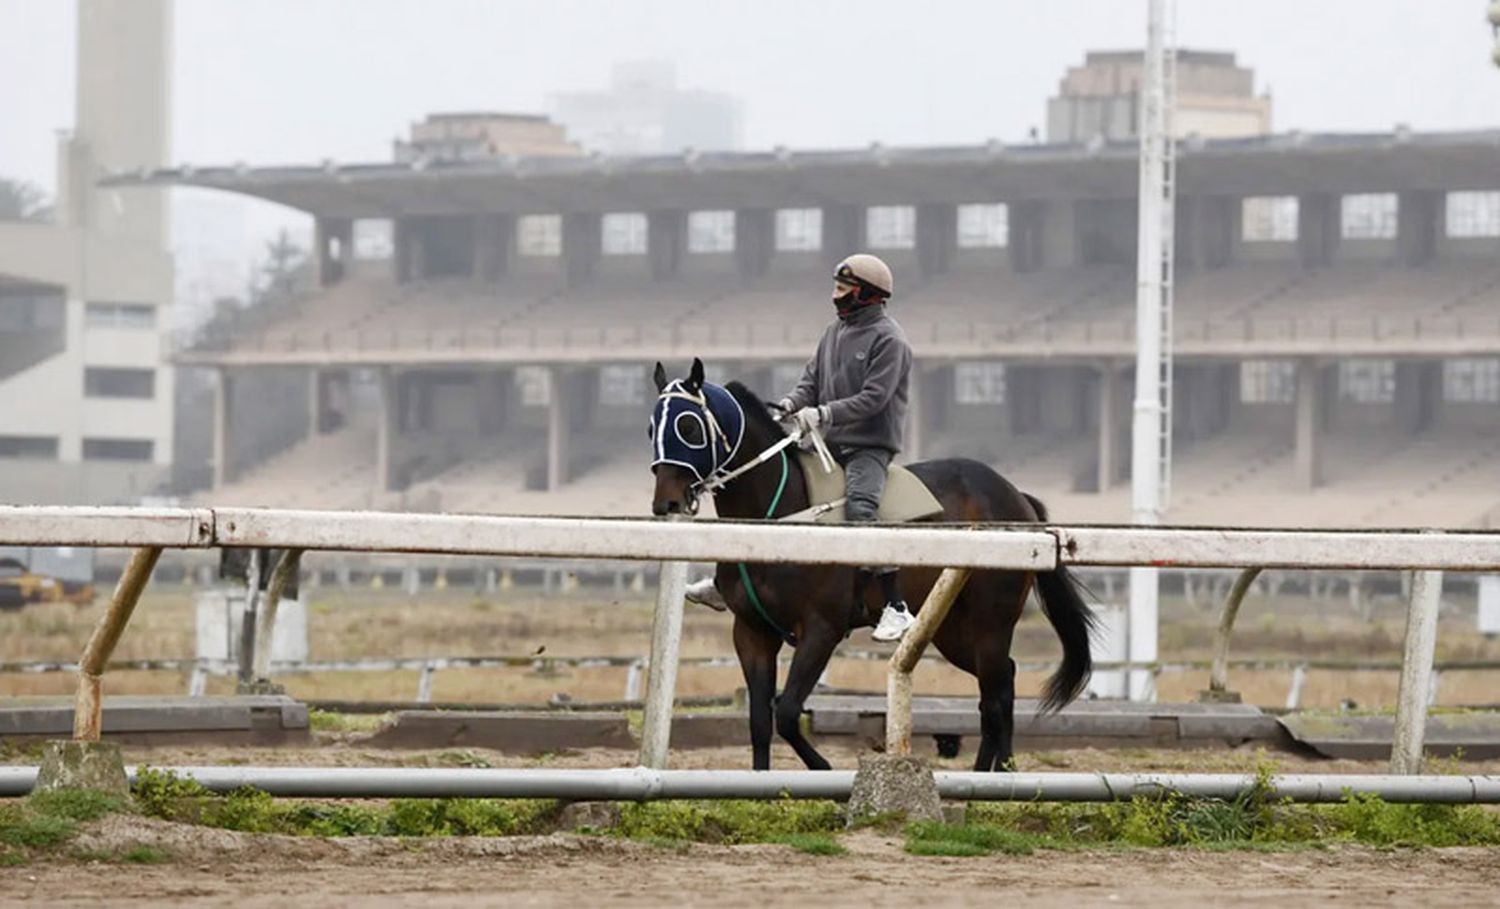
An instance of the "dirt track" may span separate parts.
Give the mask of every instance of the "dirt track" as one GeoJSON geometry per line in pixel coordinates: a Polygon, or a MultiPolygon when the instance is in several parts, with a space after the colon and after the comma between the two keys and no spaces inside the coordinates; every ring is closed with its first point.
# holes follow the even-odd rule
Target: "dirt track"
{"type": "Polygon", "coordinates": [[[1377,851],[1355,848],[1276,854],[1149,850],[1068,853],[1043,851],[1027,857],[919,858],[904,854],[898,837],[863,831],[843,838],[849,855],[813,858],[781,846],[691,847],[681,851],[601,838],[568,836],[428,841],[299,839],[239,834],[116,817],[86,835],[80,846],[114,850],[143,842],[168,848],[177,859],[159,867],[43,864],[8,870],[0,878],[0,904],[222,906],[340,905],[449,907],[483,905],[658,906],[667,901],[688,905],[954,905],[994,903],[1025,906],[1134,905],[1160,907],[1219,905],[1409,905],[1414,898],[1429,905],[1495,905],[1500,884],[1500,862],[1492,850],[1377,851]]]}

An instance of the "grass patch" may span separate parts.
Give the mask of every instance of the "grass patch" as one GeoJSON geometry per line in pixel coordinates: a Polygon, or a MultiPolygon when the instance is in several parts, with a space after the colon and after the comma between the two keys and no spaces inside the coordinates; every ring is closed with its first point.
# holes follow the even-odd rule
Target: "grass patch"
{"type": "Polygon", "coordinates": [[[12,865],[26,864],[35,853],[51,851],[73,839],[77,832],[79,823],[95,820],[108,814],[126,809],[127,804],[124,799],[96,792],[76,790],[61,790],[34,794],[24,799],[0,804],[0,863],[12,865]]]}
{"type": "Polygon", "coordinates": [[[1011,855],[1029,855],[1037,848],[1051,848],[1057,846],[1049,838],[988,824],[970,824],[956,825],[941,823],[926,822],[910,825],[906,831],[908,852],[920,855],[978,855],[996,853],[1011,855]]]}
{"type": "Polygon", "coordinates": [[[795,833],[772,838],[768,841],[788,846],[801,853],[819,856],[834,856],[844,855],[848,852],[831,833],[795,833]]]}
{"type": "Polygon", "coordinates": [[[379,731],[390,719],[390,714],[351,714],[315,709],[309,709],[309,728],[314,732],[333,733],[373,733],[379,731]]]}
{"type": "Polygon", "coordinates": [[[654,837],[727,844],[783,842],[789,837],[810,834],[829,834],[843,830],[843,813],[840,806],[830,801],[797,801],[783,799],[776,801],[730,800],[716,801],[680,801],[637,803],[622,806],[620,823],[614,832],[618,835],[635,839],[654,837]]]}
{"type": "Polygon", "coordinates": [[[170,862],[172,857],[168,851],[148,845],[139,845],[126,850],[121,855],[122,861],[129,864],[147,865],[162,864],[170,862]]]}

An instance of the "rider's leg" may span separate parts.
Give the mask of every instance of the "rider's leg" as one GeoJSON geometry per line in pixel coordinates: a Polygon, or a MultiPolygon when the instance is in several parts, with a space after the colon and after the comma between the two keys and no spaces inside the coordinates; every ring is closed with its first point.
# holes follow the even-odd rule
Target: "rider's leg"
{"type": "MultiPolygon", "coordinates": [[[[878,520],[879,505],[885,485],[892,453],[884,449],[867,448],[850,451],[845,461],[847,502],[845,509],[847,520],[852,523],[871,523],[878,520]]],[[[881,566],[866,569],[879,577],[885,597],[885,605],[873,636],[878,641],[894,641],[901,637],[912,622],[912,615],[899,594],[897,570],[894,566],[881,566]]]]}

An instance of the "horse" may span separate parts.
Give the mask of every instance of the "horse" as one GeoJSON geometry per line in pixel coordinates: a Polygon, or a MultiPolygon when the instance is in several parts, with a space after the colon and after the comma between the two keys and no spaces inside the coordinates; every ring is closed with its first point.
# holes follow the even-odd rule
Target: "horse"
{"type": "MultiPolygon", "coordinates": [[[[830,769],[830,764],[805,737],[799,724],[804,705],[840,641],[856,626],[874,626],[881,606],[847,565],[717,564],[715,582],[733,614],[733,641],[747,687],[753,769],[769,770],[772,725],[810,770],[830,769]],[[785,644],[796,648],[781,696],[775,697],[779,653],[785,644]]],[[[654,515],[695,513],[701,493],[713,494],[718,516],[731,519],[773,520],[804,511],[812,505],[801,470],[787,465],[786,434],[768,406],[739,381],[722,386],[705,382],[702,362],[695,358],[687,378],[669,381],[660,362],[653,373],[658,393],[648,433],[653,447],[654,515]],[[779,445],[779,457],[764,455],[779,445]]],[[[1010,654],[1013,633],[1033,585],[1063,650],[1061,665],[1045,684],[1041,710],[1058,711],[1082,692],[1091,673],[1090,637],[1096,621],[1074,576],[1063,565],[1049,571],[975,570],[932,641],[948,662],[978,678],[981,740],[973,769],[982,772],[1008,770],[1012,767],[1016,665],[1010,654]]],[[[935,522],[1046,522],[1044,503],[1020,491],[990,467],[974,460],[954,458],[916,462],[908,468],[931,490],[943,508],[935,522]]],[[[940,575],[939,569],[905,568],[900,575],[901,593],[917,609],[940,575]]]]}

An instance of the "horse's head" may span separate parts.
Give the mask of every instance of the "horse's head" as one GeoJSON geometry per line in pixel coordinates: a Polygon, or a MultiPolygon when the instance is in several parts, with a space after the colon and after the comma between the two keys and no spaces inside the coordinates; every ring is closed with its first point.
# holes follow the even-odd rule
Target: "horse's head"
{"type": "Polygon", "coordinates": [[[688,377],[669,381],[661,363],[656,364],[654,378],[659,394],[652,412],[648,433],[652,448],[652,469],[656,479],[652,506],[653,514],[695,513],[705,483],[725,469],[738,451],[744,436],[746,422],[744,412],[733,396],[723,387],[705,382],[702,361],[695,359],[688,377]]]}

